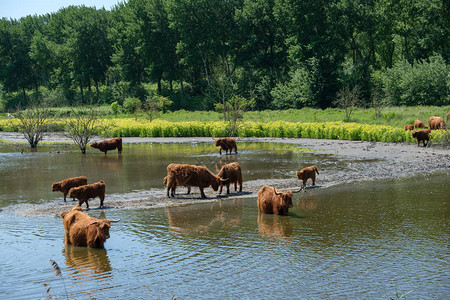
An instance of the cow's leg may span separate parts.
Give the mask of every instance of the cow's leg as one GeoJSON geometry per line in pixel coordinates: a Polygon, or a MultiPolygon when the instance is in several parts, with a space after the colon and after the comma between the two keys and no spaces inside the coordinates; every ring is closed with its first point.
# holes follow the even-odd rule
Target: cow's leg
{"type": "Polygon", "coordinates": [[[222,149],[220,147],[219,150],[220,155],[222,155],[222,149]]]}
{"type": "Polygon", "coordinates": [[[201,198],[205,199],[206,198],[207,198],[205,194],[204,193],[204,188],[202,187],[199,188],[201,193],[201,198]]]}
{"type": "Polygon", "coordinates": [[[230,192],[230,184],[228,181],[226,185],[227,187],[227,194],[231,193],[230,192]]]}
{"type": "Polygon", "coordinates": [[[103,207],[103,203],[104,201],[105,195],[101,195],[100,197],[99,195],[100,201],[100,207],[103,207]]]}
{"type": "Polygon", "coordinates": [[[167,189],[167,197],[171,198],[170,197],[169,193],[170,189],[170,186],[168,186],[167,189]]]}
{"type": "Polygon", "coordinates": [[[313,182],[312,186],[315,186],[315,172],[312,178],[312,182],[313,182]]]}
{"type": "Polygon", "coordinates": [[[237,180],[234,184],[235,189],[235,193],[237,190],[237,180]]]}
{"type": "Polygon", "coordinates": [[[240,189],[239,187],[239,192],[242,192],[242,184],[243,184],[242,180],[239,181],[239,185],[240,189]]]}
{"type": "Polygon", "coordinates": [[[219,195],[222,193],[223,187],[221,184],[219,190],[219,195]]]}
{"type": "Polygon", "coordinates": [[[189,185],[187,188],[187,194],[190,194],[191,190],[191,188],[189,185]]]}
{"type": "Polygon", "coordinates": [[[85,202],[86,204],[87,210],[89,210],[89,207],[88,200],[87,198],[85,202]]]}
{"type": "Polygon", "coordinates": [[[68,191],[66,192],[64,192],[64,202],[66,202],[66,197],[68,193],[68,191]]]}

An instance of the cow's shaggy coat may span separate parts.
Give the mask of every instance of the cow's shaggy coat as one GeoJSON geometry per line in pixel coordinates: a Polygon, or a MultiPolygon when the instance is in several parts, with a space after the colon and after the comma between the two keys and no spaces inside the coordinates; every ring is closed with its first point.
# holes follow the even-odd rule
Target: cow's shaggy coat
{"type": "Polygon", "coordinates": [[[424,147],[426,147],[429,141],[429,133],[432,131],[429,129],[424,129],[426,130],[413,131],[412,133],[412,137],[417,139],[418,143],[418,146],[420,146],[420,142],[422,141],[424,147]]]}
{"type": "Polygon", "coordinates": [[[290,190],[281,192],[273,187],[264,186],[258,191],[257,200],[257,205],[260,212],[265,214],[288,215],[288,209],[293,207],[292,199],[293,193],[301,191],[299,190],[294,192],[290,190]]]}
{"type": "Polygon", "coordinates": [[[113,221],[106,219],[99,219],[89,216],[87,213],[83,212],[81,206],[77,206],[60,215],[63,219],[63,224],[65,232],[65,236],[64,243],[78,246],[96,248],[104,248],[104,243],[109,237],[109,230],[113,221]]]}

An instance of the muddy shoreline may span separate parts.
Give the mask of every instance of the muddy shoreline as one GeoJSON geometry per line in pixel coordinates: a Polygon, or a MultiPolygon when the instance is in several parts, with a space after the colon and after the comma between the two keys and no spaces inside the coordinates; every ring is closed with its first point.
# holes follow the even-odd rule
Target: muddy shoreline
{"type": "MultiPolygon", "coordinates": [[[[352,161],[345,170],[332,173],[321,172],[317,179],[317,184],[322,188],[327,188],[337,184],[369,180],[393,179],[442,171],[445,176],[450,176],[450,149],[434,145],[426,148],[418,146],[414,143],[393,143],[313,139],[277,138],[236,138],[237,142],[265,142],[289,144],[293,147],[304,147],[309,148],[320,154],[334,155],[341,159],[352,161]]],[[[106,194],[104,209],[144,209],[218,201],[228,199],[255,197],[259,188],[265,185],[273,185],[283,189],[297,189],[300,181],[294,178],[244,181],[243,193],[233,193],[228,196],[219,196],[211,188],[204,190],[209,199],[200,199],[199,189],[193,188],[190,195],[185,194],[186,188],[177,188],[177,198],[167,198],[165,188],[136,191],[124,194],[106,194]]],[[[2,208],[4,213],[12,213],[24,216],[55,216],[73,206],[76,202],[69,201],[65,203],[59,200],[39,204],[22,204],[2,208]]],[[[164,138],[148,138],[124,137],[123,144],[144,143],[211,143],[212,137],[164,138]]],[[[27,143],[20,133],[0,132],[0,141],[11,143],[27,143]]],[[[43,143],[71,143],[71,140],[60,133],[51,133],[44,136],[43,143]]],[[[92,209],[97,211],[98,199],[90,201],[92,209]]],[[[105,138],[97,137],[94,141],[102,140],[105,138]]]]}

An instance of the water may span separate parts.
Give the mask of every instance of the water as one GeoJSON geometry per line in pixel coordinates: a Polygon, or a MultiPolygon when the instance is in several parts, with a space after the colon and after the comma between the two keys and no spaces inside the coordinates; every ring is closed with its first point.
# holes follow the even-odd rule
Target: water
{"type": "MultiPolygon", "coordinates": [[[[63,244],[64,233],[61,219],[55,216],[37,217],[22,217],[4,212],[0,213],[0,299],[28,299],[43,298],[47,295],[44,282],[56,298],[87,299],[147,299],[151,298],[170,299],[174,294],[180,299],[215,298],[225,299],[300,298],[376,298],[387,299],[411,291],[408,297],[415,299],[446,299],[450,297],[448,220],[450,216],[448,190],[450,179],[447,171],[428,176],[415,176],[403,179],[353,183],[309,190],[296,195],[288,217],[258,214],[255,198],[239,199],[231,197],[217,202],[149,210],[105,210],[106,218],[122,220],[113,224],[104,250],[75,247],[63,244]],[[62,278],[53,274],[49,259],[55,259],[62,271],[62,278]]],[[[314,153],[307,149],[288,148],[284,145],[252,143],[241,148],[246,150],[236,156],[219,157],[216,148],[206,144],[155,144],[127,145],[122,156],[91,152],[83,157],[76,149],[59,146],[44,146],[35,153],[20,153],[10,144],[0,144],[1,207],[26,203],[39,205],[51,201],[61,201],[62,194],[51,193],[51,182],[82,172],[90,182],[104,178],[108,185],[108,193],[125,193],[140,189],[161,188],[161,179],[165,174],[165,166],[170,162],[205,164],[212,170],[223,161],[238,159],[244,171],[244,180],[255,180],[259,178],[285,178],[293,164],[322,162],[324,170],[347,166],[347,162],[337,157],[314,153]]],[[[103,211],[93,210],[90,214],[98,218],[103,211]]]]}

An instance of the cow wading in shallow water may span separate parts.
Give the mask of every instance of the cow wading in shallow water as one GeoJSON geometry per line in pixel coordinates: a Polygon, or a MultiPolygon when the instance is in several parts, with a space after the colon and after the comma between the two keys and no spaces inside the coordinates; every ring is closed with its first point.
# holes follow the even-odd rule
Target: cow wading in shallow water
{"type": "Polygon", "coordinates": [[[107,152],[108,151],[118,149],[118,153],[121,154],[122,152],[122,139],[121,137],[118,137],[100,142],[95,142],[90,145],[93,148],[99,149],[101,151],[105,153],[106,156],[107,152]]]}
{"type": "Polygon", "coordinates": [[[61,191],[64,195],[64,202],[66,202],[66,197],[69,192],[71,188],[80,186],[88,184],[87,183],[87,177],[85,176],[78,176],[80,177],[75,177],[66,179],[59,182],[56,182],[52,184],[52,191],[61,191]]]}
{"type": "Polygon", "coordinates": [[[204,166],[199,166],[183,164],[170,164],[167,169],[167,196],[170,197],[170,196],[175,197],[175,192],[176,186],[199,187],[201,195],[201,198],[207,198],[204,192],[204,188],[211,186],[215,192],[217,191],[221,183],[228,181],[228,178],[224,179],[219,177],[215,175],[204,166]]]}
{"type": "Polygon", "coordinates": [[[297,193],[301,191],[303,187],[296,191],[286,190],[288,191],[280,191],[273,187],[263,186],[258,192],[257,201],[257,205],[260,212],[265,214],[288,215],[288,209],[293,207],[292,199],[293,193],[297,193]]]}
{"type": "Polygon", "coordinates": [[[81,206],[75,206],[68,211],[61,213],[59,217],[63,218],[63,224],[65,233],[64,244],[71,244],[75,246],[98,248],[104,248],[105,241],[110,237],[109,232],[112,222],[117,222],[121,220],[98,219],[90,216],[82,210],[81,206]]]}
{"type": "Polygon", "coordinates": [[[226,150],[226,154],[228,154],[228,150],[229,150],[231,155],[231,152],[234,148],[234,152],[237,153],[237,147],[235,139],[231,137],[225,137],[223,138],[217,138],[215,141],[215,145],[216,147],[220,147],[219,149],[219,153],[222,154],[222,150],[226,150]]]}

